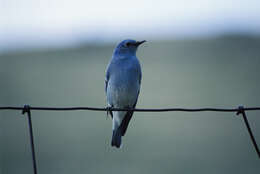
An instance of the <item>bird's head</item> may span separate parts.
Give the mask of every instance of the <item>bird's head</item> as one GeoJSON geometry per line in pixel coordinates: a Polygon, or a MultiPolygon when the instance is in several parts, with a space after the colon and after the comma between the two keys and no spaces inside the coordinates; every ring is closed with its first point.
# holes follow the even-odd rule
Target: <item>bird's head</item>
{"type": "Polygon", "coordinates": [[[114,51],[114,56],[121,56],[119,57],[131,56],[136,55],[136,53],[138,46],[147,41],[143,40],[144,41],[137,41],[129,39],[128,39],[126,40],[125,40],[119,43],[116,47],[114,51]]]}

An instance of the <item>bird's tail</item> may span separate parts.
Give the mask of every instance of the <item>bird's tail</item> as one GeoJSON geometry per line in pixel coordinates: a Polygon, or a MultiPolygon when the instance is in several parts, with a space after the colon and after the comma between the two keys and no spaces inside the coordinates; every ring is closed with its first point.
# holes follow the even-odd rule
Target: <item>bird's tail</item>
{"type": "Polygon", "coordinates": [[[119,126],[118,128],[113,130],[112,138],[111,145],[112,146],[116,146],[114,147],[120,148],[121,144],[121,140],[122,134],[121,129],[119,126]]]}

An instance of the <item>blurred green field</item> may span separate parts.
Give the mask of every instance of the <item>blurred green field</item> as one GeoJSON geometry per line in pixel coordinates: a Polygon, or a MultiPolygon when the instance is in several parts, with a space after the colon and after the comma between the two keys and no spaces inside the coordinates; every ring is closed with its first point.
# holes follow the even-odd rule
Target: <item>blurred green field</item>
{"type": "MultiPolygon", "coordinates": [[[[106,117],[106,112],[82,111],[55,112],[51,111],[33,111],[32,115],[39,174],[45,174],[118,173],[122,174],[139,173],[159,173],[170,174],[174,173],[225,174],[260,173],[259,161],[242,120],[233,113],[217,113],[213,112],[193,113],[174,112],[160,113],[135,113],[125,137],[123,137],[123,149],[115,149],[109,146],[112,132],[111,119],[106,117]]],[[[186,40],[158,42],[148,42],[139,48],[138,55],[142,66],[143,76],[141,91],[137,108],[152,108],[185,107],[189,108],[204,107],[236,107],[242,104],[246,106],[260,106],[260,38],[230,38],[226,37],[206,40],[186,40]]],[[[0,106],[22,106],[27,103],[33,106],[60,106],[64,107],[73,106],[85,106],[102,107],[106,106],[104,88],[104,79],[105,69],[115,45],[86,45],[78,48],[12,53],[0,55],[0,106]]],[[[0,111],[0,174],[25,174],[32,173],[32,169],[27,119],[17,111],[0,111]]],[[[256,139],[260,146],[260,112],[251,112],[247,115],[256,139]]]]}

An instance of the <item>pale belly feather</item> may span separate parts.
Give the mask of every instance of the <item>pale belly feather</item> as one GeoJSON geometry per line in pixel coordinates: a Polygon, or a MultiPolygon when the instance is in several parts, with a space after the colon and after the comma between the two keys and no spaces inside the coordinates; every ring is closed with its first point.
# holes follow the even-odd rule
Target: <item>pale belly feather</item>
{"type": "Polygon", "coordinates": [[[109,103],[111,106],[121,108],[132,107],[135,103],[138,96],[139,88],[139,84],[134,84],[138,86],[135,87],[132,83],[131,87],[126,85],[123,85],[115,87],[114,86],[109,84],[108,87],[108,95],[109,93],[108,97],[107,95],[109,103]]]}

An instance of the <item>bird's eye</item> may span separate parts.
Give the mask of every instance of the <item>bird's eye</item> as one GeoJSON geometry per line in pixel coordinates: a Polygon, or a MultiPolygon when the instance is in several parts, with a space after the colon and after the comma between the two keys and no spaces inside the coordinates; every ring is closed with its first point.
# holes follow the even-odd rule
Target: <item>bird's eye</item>
{"type": "Polygon", "coordinates": [[[132,44],[129,42],[128,42],[124,45],[127,47],[128,47],[132,44]]]}

